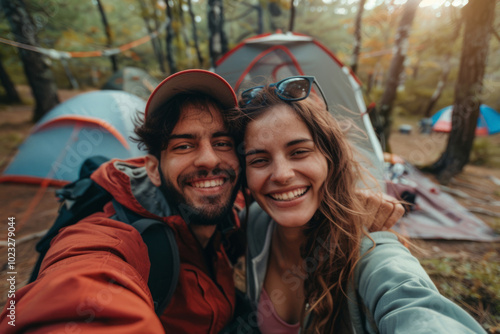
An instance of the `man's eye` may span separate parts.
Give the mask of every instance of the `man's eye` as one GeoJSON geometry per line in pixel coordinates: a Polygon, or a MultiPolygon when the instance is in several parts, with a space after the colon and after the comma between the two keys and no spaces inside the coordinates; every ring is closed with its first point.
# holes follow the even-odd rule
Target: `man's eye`
{"type": "Polygon", "coordinates": [[[230,141],[223,141],[221,142],[217,142],[213,145],[216,147],[227,148],[231,148],[233,147],[233,143],[230,141]]]}
{"type": "Polygon", "coordinates": [[[173,148],[173,150],[185,150],[189,149],[193,147],[192,145],[185,144],[183,145],[179,145],[173,148]]]}

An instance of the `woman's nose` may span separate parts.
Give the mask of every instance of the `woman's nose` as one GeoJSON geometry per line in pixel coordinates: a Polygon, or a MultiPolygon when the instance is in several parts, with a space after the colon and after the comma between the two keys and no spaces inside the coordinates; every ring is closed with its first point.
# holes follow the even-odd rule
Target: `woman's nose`
{"type": "Polygon", "coordinates": [[[289,180],[293,178],[295,174],[295,173],[292,166],[288,160],[284,159],[280,159],[279,161],[275,161],[273,164],[273,168],[271,177],[271,181],[281,184],[285,184],[289,182],[289,180]]]}

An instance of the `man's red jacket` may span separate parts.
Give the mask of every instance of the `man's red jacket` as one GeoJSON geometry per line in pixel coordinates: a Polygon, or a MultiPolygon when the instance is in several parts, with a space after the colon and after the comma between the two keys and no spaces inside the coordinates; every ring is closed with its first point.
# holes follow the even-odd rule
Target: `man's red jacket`
{"type": "MultiPolygon", "coordinates": [[[[110,202],[103,212],[95,214],[70,227],[65,228],[55,237],[43,262],[38,280],[18,290],[15,295],[16,317],[15,327],[8,325],[7,308],[2,313],[0,319],[0,333],[103,333],[107,334],[140,333],[218,333],[230,320],[234,312],[235,300],[232,268],[221,242],[214,242],[213,270],[214,280],[210,276],[202,249],[182,218],[178,215],[166,216],[170,209],[157,188],[151,184],[145,172],[143,158],[124,161],[114,160],[101,166],[92,176],[94,180],[112,194],[119,203],[145,217],[161,220],[170,225],[176,236],[181,262],[179,281],[173,296],[163,315],[159,319],[155,314],[151,295],[148,288],[149,262],[147,248],[138,232],[130,225],[110,219],[115,212],[110,202]]],[[[239,226],[237,215],[233,214],[234,223],[239,226]]]]}

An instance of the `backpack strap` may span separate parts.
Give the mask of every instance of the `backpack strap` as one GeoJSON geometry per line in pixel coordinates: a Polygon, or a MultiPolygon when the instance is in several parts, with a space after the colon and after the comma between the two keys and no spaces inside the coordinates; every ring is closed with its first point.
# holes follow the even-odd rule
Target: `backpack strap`
{"type": "Polygon", "coordinates": [[[150,270],[148,280],[148,286],[152,295],[156,314],[161,316],[171,299],[177,285],[180,272],[180,260],[179,253],[173,230],[164,222],[143,217],[125,207],[113,199],[112,201],[115,208],[117,219],[133,226],[141,235],[148,249],[148,254],[150,262],[150,270]]]}

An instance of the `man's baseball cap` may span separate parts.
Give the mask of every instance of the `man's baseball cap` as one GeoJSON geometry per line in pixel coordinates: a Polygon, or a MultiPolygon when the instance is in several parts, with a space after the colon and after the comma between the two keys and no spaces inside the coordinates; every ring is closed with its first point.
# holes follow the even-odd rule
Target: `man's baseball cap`
{"type": "Polygon", "coordinates": [[[225,108],[233,108],[238,106],[237,97],[234,91],[227,81],[217,74],[206,70],[196,69],[190,69],[175,73],[162,81],[151,94],[146,105],[145,112],[145,118],[152,111],[159,107],[164,103],[178,94],[185,92],[202,92],[212,97],[219,102],[225,108]]]}

